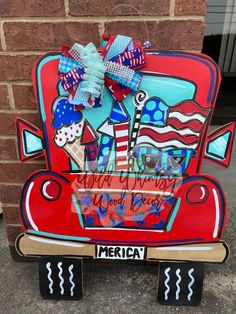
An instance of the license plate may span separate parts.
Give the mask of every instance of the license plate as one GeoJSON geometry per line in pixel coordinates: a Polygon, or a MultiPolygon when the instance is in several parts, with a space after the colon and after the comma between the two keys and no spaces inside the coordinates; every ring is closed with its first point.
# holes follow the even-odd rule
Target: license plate
{"type": "Polygon", "coordinates": [[[144,247],[124,246],[111,246],[97,245],[96,248],[96,255],[97,259],[115,259],[126,260],[130,259],[135,260],[144,260],[146,255],[146,248],[144,247]]]}

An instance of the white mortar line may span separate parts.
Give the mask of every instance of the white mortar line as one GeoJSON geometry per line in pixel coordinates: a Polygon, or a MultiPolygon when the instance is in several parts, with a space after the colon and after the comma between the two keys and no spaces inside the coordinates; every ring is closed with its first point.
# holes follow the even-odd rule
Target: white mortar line
{"type": "MultiPolygon", "coordinates": [[[[18,224],[7,223],[6,226],[17,227],[22,227],[23,229],[23,227],[20,223],[18,224]]],[[[19,205],[18,203],[18,205],[16,204],[18,207],[19,205]]],[[[12,204],[11,205],[12,207],[12,204]]]]}
{"type": "Polygon", "coordinates": [[[28,86],[32,86],[32,82],[31,81],[21,80],[9,80],[7,81],[0,81],[0,85],[5,86],[9,84],[10,82],[13,85],[21,85],[28,86]]]}
{"type": "MultiPolygon", "coordinates": [[[[21,163],[22,165],[22,163],[19,159],[17,160],[0,160],[0,165],[1,163],[4,164],[16,164],[21,163]]],[[[45,165],[45,161],[37,160],[33,160],[31,161],[27,161],[27,164],[34,164],[36,165],[41,164],[45,165]]]]}
{"type": "Polygon", "coordinates": [[[21,183],[9,182],[0,182],[1,185],[4,186],[17,186],[21,187],[25,184],[23,183],[21,183]]]}
{"type": "Polygon", "coordinates": [[[10,139],[16,139],[16,135],[0,135],[0,139],[6,140],[5,139],[7,140],[10,139]]]}
{"type": "Polygon", "coordinates": [[[105,23],[103,22],[102,21],[99,25],[99,33],[101,41],[102,41],[102,36],[105,31],[105,23]]]}
{"type": "Polygon", "coordinates": [[[10,109],[14,110],[15,108],[15,101],[13,91],[12,84],[7,84],[8,96],[9,101],[10,105],[10,109]]]}
{"type": "Polygon", "coordinates": [[[0,203],[1,206],[4,207],[10,207],[14,206],[15,208],[15,206],[19,207],[19,204],[17,203],[0,203]]]}
{"type": "Polygon", "coordinates": [[[23,114],[34,113],[38,113],[38,110],[34,109],[20,109],[16,108],[18,109],[11,109],[13,110],[5,109],[7,110],[1,109],[0,108],[0,113],[4,113],[19,114],[23,114]]]}
{"type": "Polygon", "coordinates": [[[45,51],[45,50],[43,51],[37,50],[33,51],[31,50],[23,51],[25,50],[21,51],[15,51],[9,50],[11,51],[5,50],[4,51],[0,51],[0,55],[8,57],[9,56],[35,56],[39,55],[39,56],[49,52],[50,51],[45,51]]]}
{"type": "Polygon", "coordinates": [[[69,11],[70,13],[69,8],[69,4],[68,0],[64,0],[65,14],[66,17],[69,17],[70,15],[70,14],[69,11]]]}
{"type": "MultiPolygon", "coordinates": [[[[85,16],[81,17],[69,16],[67,17],[33,17],[35,18],[29,17],[9,17],[2,19],[4,23],[5,22],[12,22],[39,23],[61,23],[80,22],[95,23],[104,22],[108,22],[107,16],[85,16]]],[[[141,16],[143,17],[137,16],[113,16],[109,17],[109,22],[118,21],[153,21],[155,22],[173,20],[191,20],[204,21],[204,16],[190,15],[184,15],[182,16],[141,16]]]]}
{"type": "Polygon", "coordinates": [[[175,17],[175,11],[174,13],[175,9],[175,0],[170,0],[169,14],[171,18],[175,17]]]}
{"type": "Polygon", "coordinates": [[[4,50],[8,49],[6,47],[5,37],[4,34],[3,25],[2,18],[0,18],[0,40],[3,51],[4,50]]]}

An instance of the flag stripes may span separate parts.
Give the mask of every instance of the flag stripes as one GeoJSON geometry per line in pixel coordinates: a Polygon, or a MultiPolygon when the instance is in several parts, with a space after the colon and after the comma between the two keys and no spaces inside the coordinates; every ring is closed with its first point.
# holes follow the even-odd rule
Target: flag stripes
{"type": "Polygon", "coordinates": [[[129,130],[129,122],[124,122],[126,123],[114,124],[115,141],[116,143],[115,149],[116,153],[116,170],[120,171],[122,170],[126,170],[127,172],[128,164],[128,150],[129,130]]]}

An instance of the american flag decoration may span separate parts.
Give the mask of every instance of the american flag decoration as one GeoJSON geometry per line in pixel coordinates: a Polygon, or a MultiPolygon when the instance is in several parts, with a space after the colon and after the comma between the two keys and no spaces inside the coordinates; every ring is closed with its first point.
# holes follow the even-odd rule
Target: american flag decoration
{"type": "Polygon", "coordinates": [[[176,106],[171,107],[168,113],[168,117],[166,121],[166,125],[163,127],[151,126],[144,123],[140,124],[139,133],[136,144],[139,146],[145,144],[160,149],[169,148],[196,149],[199,143],[201,131],[209,113],[209,110],[203,109],[198,105],[192,101],[185,101],[176,106]]]}

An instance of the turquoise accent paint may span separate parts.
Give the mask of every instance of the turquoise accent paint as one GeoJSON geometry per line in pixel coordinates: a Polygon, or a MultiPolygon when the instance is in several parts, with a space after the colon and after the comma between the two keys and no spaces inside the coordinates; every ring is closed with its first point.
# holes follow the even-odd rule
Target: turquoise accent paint
{"type": "Polygon", "coordinates": [[[80,170],[76,163],[71,159],[70,158],[71,169],[72,171],[76,171],[80,170]]]}
{"type": "Polygon", "coordinates": [[[104,48],[106,46],[107,42],[108,41],[103,40],[101,46],[101,48],[104,48]]]}
{"type": "Polygon", "coordinates": [[[162,112],[158,111],[157,110],[154,114],[154,118],[157,120],[161,120],[163,116],[162,112]]]}
{"type": "Polygon", "coordinates": [[[151,76],[144,73],[141,84],[139,89],[147,91],[149,97],[157,97],[163,100],[170,107],[175,105],[182,101],[192,99],[194,98],[195,89],[196,89],[193,83],[187,81],[174,78],[166,77],[151,76]]]}
{"type": "Polygon", "coordinates": [[[58,85],[59,95],[62,96],[66,96],[70,94],[66,91],[64,89],[62,86],[61,81],[58,85]]]}
{"type": "Polygon", "coordinates": [[[149,111],[150,109],[150,111],[155,109],[156,108],[156,104],[155,101],[152,100],[148,102],[146,106],[149,111]]]}
{"type": "Polygon", "coordinates": [[[27,231],[27,234],[40,235],[53,238],[58,239],[70,240],[81,241],[90,241],[91,239],[92,238],[83,237],[79,237],[69,236],[61,235],[45,232],[33,230],[29,230],[31,231],[27,231]]]}
{"type": "Polygon", "coordinates": [[[74,195],[72,195],[72,200],[75,206],[78,216],[80,224],[84,229],[84,225],[83,221],[80,207],[74,195]]]}
{"type": "Polygon", "coordinates": [[[23,135],[23,131],[21,137],[22,137],[22,141],[23,145],[22,144],[24,153],[25,156],[29,156],[31,155],[27,153],[26,150],[26,145],[25,140],[23,135]]]}
{"type": "Polygon", "coordinates": [[[25,144],[24,142],[26,153],[30,155],[31,153],[32,155],[35,151],[39,151],[43,149],[43,146],[41,138],[25,130],[24,130],[25,144]]]}
{"type": "Polygon", "coordinates": [[[171,217],[168,223],[166,230],[169,231],[171,230],[173,223],[175,219],[180,206],[181,200],[180,198],[177,198],[173,212],[171,217]]]}
{"type": "Polygon", "coordinates": [[[167,168],[168,157],[168,153],[163,152],[162,156],[161,154],[162,160],[161,159],[162,169],[166,170],[167,168]]]}
{"type": "MultiPolygon", "coordinates": [[[[175,153],[177,156],[177,154],[181,155],[182,154],[182,150],[181,149],[177,150],[179,149],[175,149],[175,153]]],[[[187,155],[189,152],[190,151],[187,151],[187,155]]]]}
{"type": "Polygon", "coordinates": [[[224,160],[226,152],[230,135],[230,131],[229,131],[218,137],[219,138],[214,139],[208,143],[207,148],[206,155],[210,156],[212,158],[224,160]]]}
{"type": "MultiPolygon", "coordinates": [[[[189,162],[191,157],[193,157],[192,155],[192,151],[190,150],[186,150],[186,154],[185,159],[183,163],[186,165],[187,165],[186,168],[188,167],[189,162]]],[[[172,174],[179,175],[180,175],[179,169],[175,169],[177,170],[172,170],[172,174]]],[[[177,154],[182,155],[182,150],[175,150],[175,154],[177,155],[179,155],[177,154]]]]}

